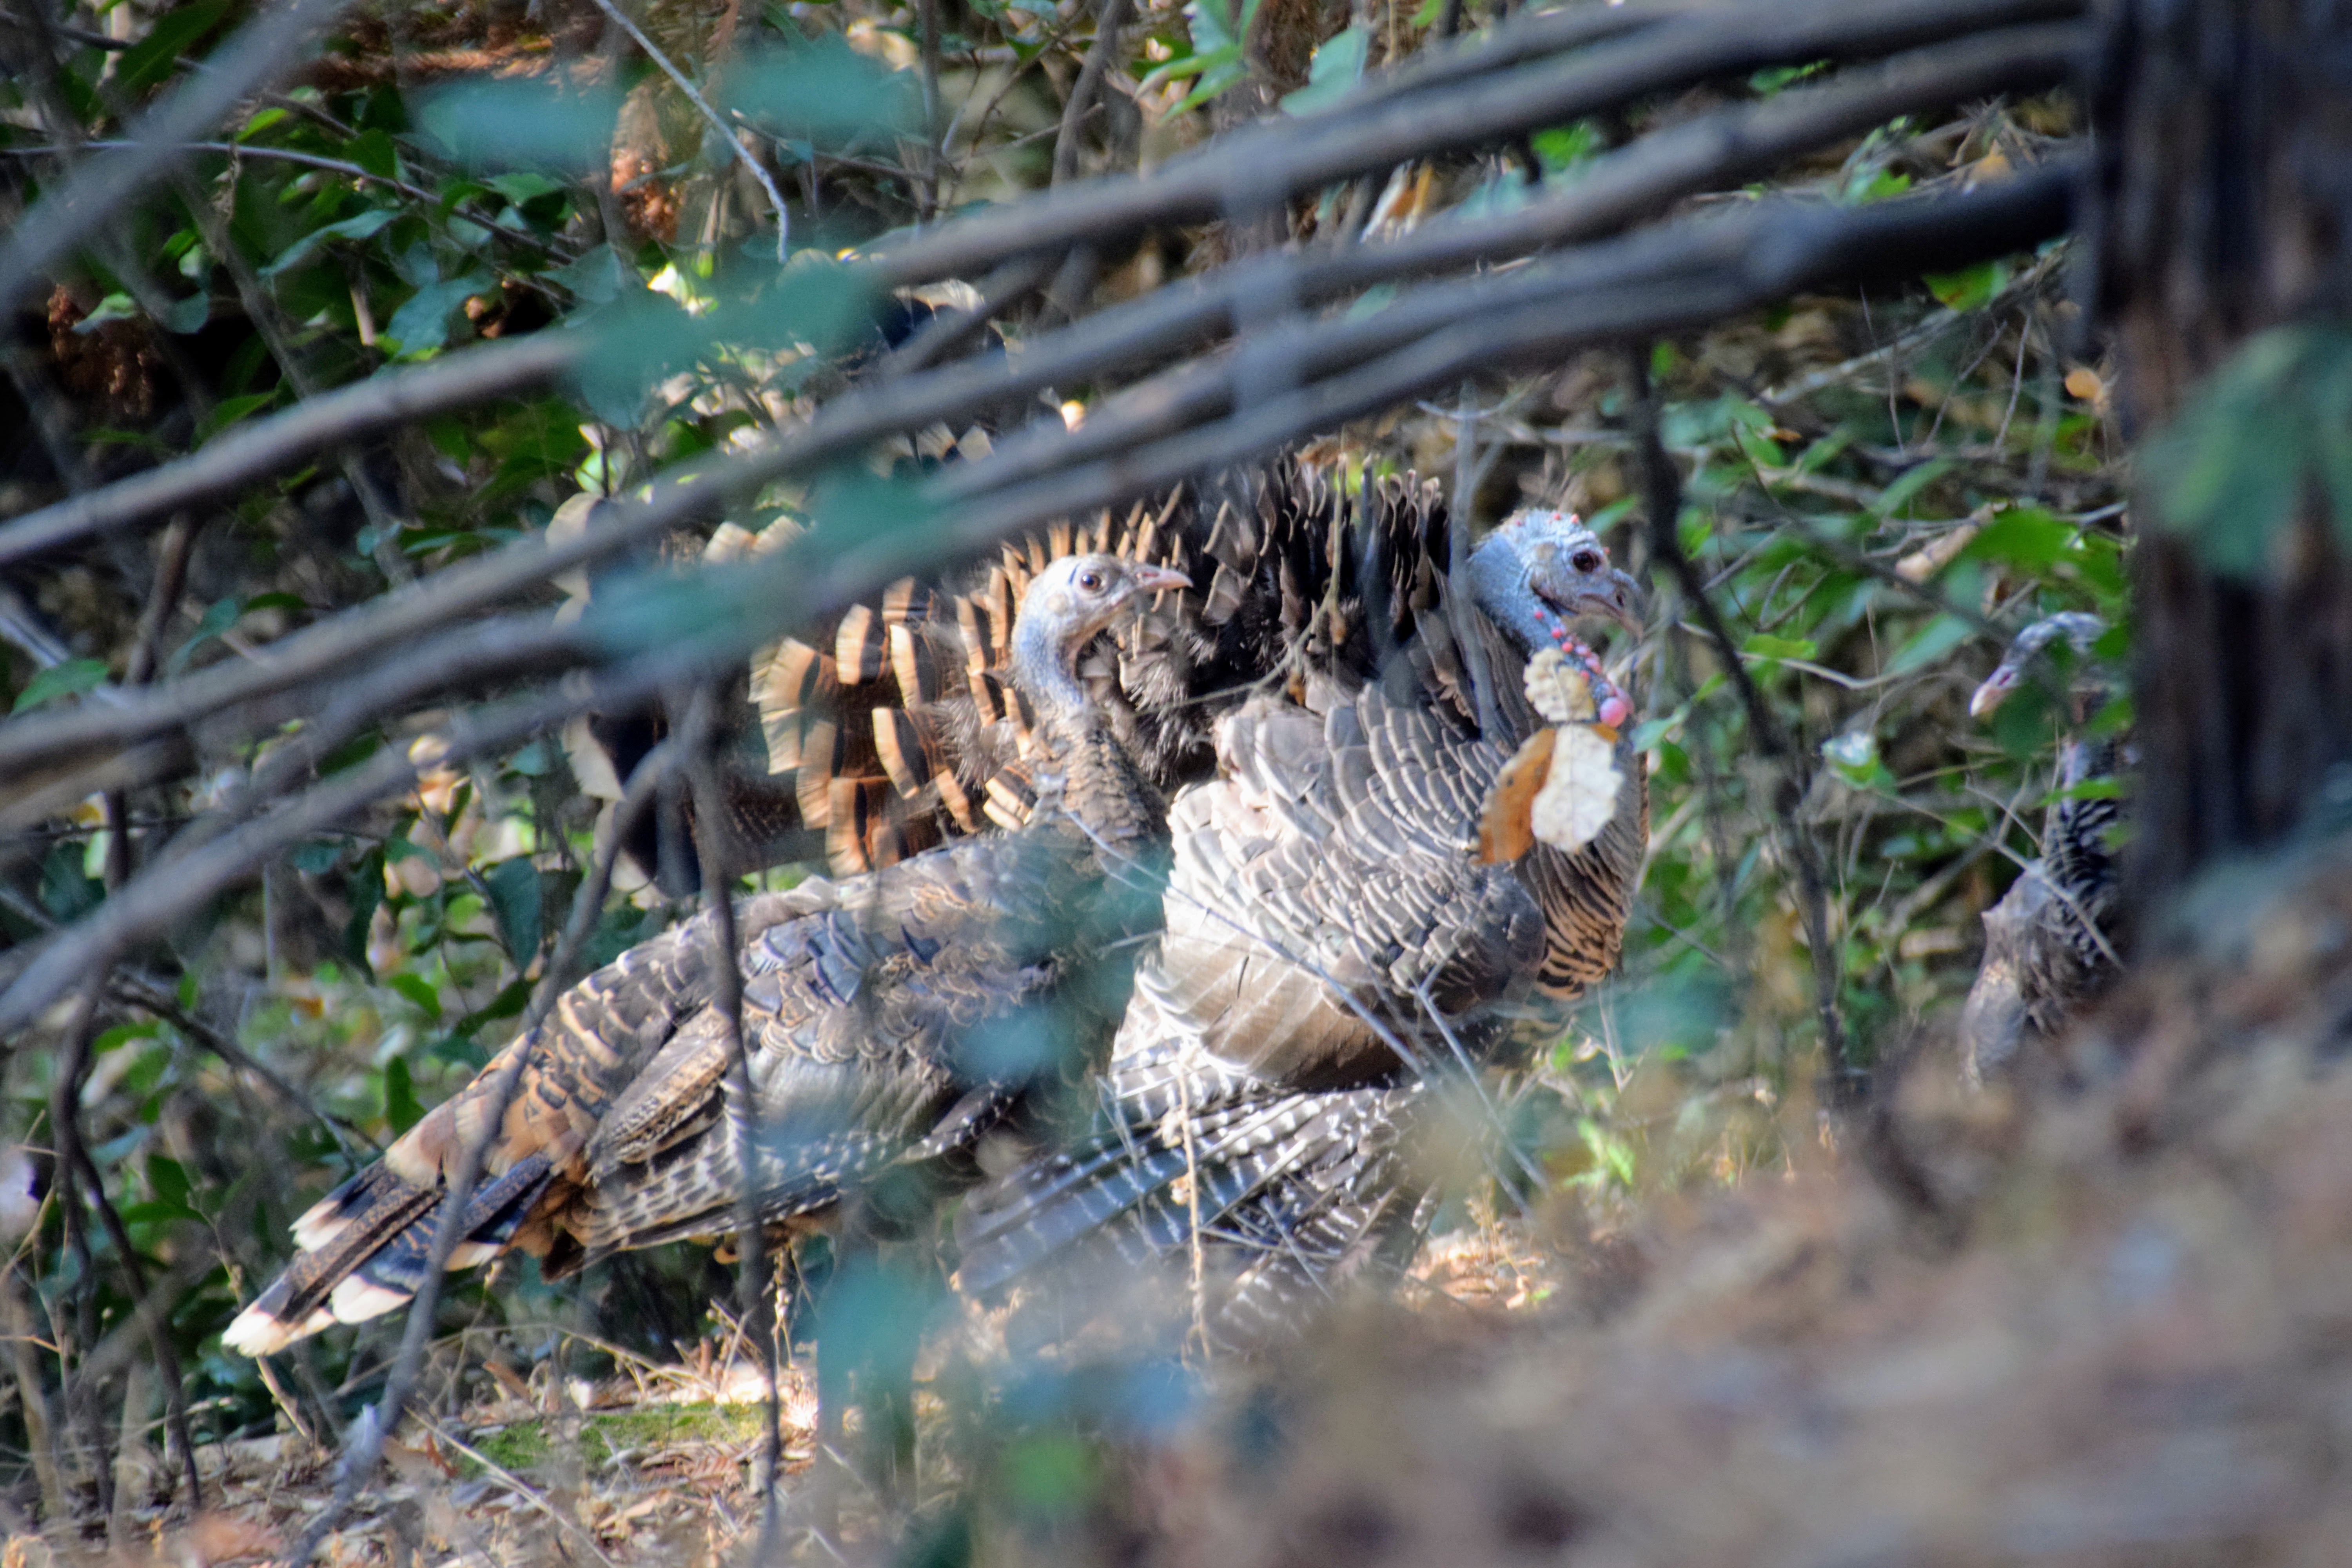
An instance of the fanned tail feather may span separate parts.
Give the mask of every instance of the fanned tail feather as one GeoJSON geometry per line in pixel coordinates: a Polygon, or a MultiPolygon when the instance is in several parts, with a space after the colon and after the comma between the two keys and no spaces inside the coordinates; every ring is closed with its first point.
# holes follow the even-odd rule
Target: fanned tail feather
{"type": "MultiPolygon", "coordinates": [[[[226,1347],[253,1356],[270,1353],[336,1322],[358,1323],[393,1310],[411,1300],[423,1282],[444,1207],[445,1194],[411,1186],[379,1163],[350,1180],[302,1217],[297,1228],[306,1248],[278,1279],[235,1320],[223,1336],[226,1347]]],[[[467,1204],[459,1242],[447,1261],[452,1270],[474,1267],[498,1257],[511,1242],[551,1175],[548,1160],[535,1154],[477,1187],[467,1204]]]]}

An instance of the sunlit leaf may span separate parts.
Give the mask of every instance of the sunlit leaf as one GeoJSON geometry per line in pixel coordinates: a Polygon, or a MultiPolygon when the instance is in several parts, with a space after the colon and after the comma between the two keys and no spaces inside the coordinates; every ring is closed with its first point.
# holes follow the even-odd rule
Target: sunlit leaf
{"type": "Polygon", "coordinates": [[[2080,532],[2076,527],[2039,507],[2012,507],[2001,512],[1980,530],[1960,552],[1963,557],[2003,562],[2031,572],[2042,572],[2070,552],[2080,532]]]}
{"type": "Polygon", "coordinates": [[[1933,295],[1946,306],[1956,310],[1976,310],[1986,304],[2009,283],[2009,267],[2004,260],[1984,262],[1954,273],[1927,275],[1923,279],[1933,295]]]}

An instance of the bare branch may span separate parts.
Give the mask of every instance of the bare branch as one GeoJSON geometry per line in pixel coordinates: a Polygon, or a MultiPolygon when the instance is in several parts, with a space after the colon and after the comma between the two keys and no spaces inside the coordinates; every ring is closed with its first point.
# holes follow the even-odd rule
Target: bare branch
{"type": "MultiPolygon", "coordinates": [[[[902,351],[908,380],[890,398],[869,404],[870,389],[838,399],[795,437],[807,447],[750,482],[759,483],[896,430],[955,417],[1196,348],[1228,330],[1236,300],[1265,291],[1276,277],[1306,305],[1381,283],[1517,256],[1605,234],[1698,190],[1753,177],[1809,149],[1886,121],[2004,90],[2032,90],[2061,80],[2082,36],[2071,26],[2024,27],[1900,56],[1876,68],[1698,118],[1594,163],[1569,190],[1498,218],[1434,226],[1396,244],[1251,258],[1191,286],[1163,289],[1029,343],[1017,359],[950,368],[918,381],[909,373],[942,353],[925,332],[902,351]]],[[[583,340],[551,334],[467,351],[425,367],[350,386],[247,427],[188,458],[0,526],[0,565],[89,534],[226,492],[340,441],[353,440],[428,413],[513,393],[573,371],[589,348],[583,340]]],[[[1052,264],[1019,253],[988,293],[999,309],[1052,264]]]]}
{"type": "Polygon", "coordinates": [[[189,456],[0,525],[0,566],[92,534],[213,499],[330,448],[439,412],[509,396],[556,378],[575,368],[589,345],[566,334],[545,333],[467,351],[416,368],[360,382],[299,404],[282,414],[229,432],[189,456]]]}
{"type": "Polygon", "coordinates": [[[1874,58],[2000,26],[2071,18],[2080,13],[2080,0],[1827,0],[1795,10],[1738,5],[1682,18],[1593,48],[1566,62],[1507,73],[1475,93],[1423,93],[1243,129],[1139,179],[1082,183],[924,234],[881,253],[873,263],[880,280],[897,287],[982,269],[1013,254],[1085,242],[1104,244],[1155,226],[1219,217],[1237,187],[1276,200],[1442,152],[1464,149],[1543,129],[1675,87],[1781,64],[1874,58]]]}
{"type": "Polygon", "coordinates": [[[1790,735],[1755,682],[1742,652],[1680,540],[1682,479],[1659,435],[1657,400],[1649,376],[1647,343],[1628,350],[1627,361],[1635,400],[1636,451],[1641,466],[1652,551],[1668,568],[1683,595],[1701,623],[1741,701],[1751,737],[1780,774],[1773,795],[1774,827],[1792,866],[1816,983],[1816,1005],[1824,1052],[1833,1072],[1843,1076],[1855,1071],[1847,1055],[1838,1003],[1842,967],[1829,931],[1825,874],[1818,847],[1798,812],[1811,781],[1811,759],[1790,735]]]}
{"type": "Polygon", "coordinates": [[[1081,129],[1107,69],[1116,54],[1132,0],[1100,0],[1096,34],[1061,117],[1052,163],[1051,184],[1064,185],[1076,175],[1081,129]]]}
{"type": "Polygon", "coordinates": [[[754,156],[732,124],[719,113],[694,85],[630,17],[611,0],[594,0],[602,11],[626,34],[667,77],[720,137],[762,188],[771,204],[778,223],[777,258],[780,265],[788,259],[790,223],[784,200],[766,166],[754,156]]]}

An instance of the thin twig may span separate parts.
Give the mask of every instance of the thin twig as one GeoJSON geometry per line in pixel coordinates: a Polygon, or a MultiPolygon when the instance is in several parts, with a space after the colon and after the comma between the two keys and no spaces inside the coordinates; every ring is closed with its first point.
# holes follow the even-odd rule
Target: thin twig
{"type": "Polygon", "coordinates": [[[1118,50],[1120,37],[1133,0],[1100,0],[1095,35],[1060,119],[1052,163],[1051,184],[1061,185],[1075,178],[1077,169],[1081,128],[1106,72],[1118,50]]]}
{"type": "MultiPolygon", "coordinates": [[[[875,437],[1024,399],[1045,386],[1072,385],[1133,364],[1159,363],[1214,338],[1232,321],[1236,300],[1267,293],[1264,273],[1286,269],[1286,291],[1309,305],[1364,288],[1595,237],[1695,190],[1752,176],[1813,145],[1943,101],[2049,84],[2066,70],[2076,36],[2067,28],[2032,27],[1890,59],[1884,66],[1701,118],[1594,162],[1571,187],[1499,217],[1430,226],[1396,244],[1251,258],[1189,286],[1163,289],[1029,343],[1019,357],[906,378],[876,407],[871,391],[836,399],[748,483],[763,483],[875,437]]],[[[193,456],[0,525],[0,566],[89,534],[221,494],[316,452],[438,411],[512,394],[571,373],[590,351],[586,340],[551,333],[467,349],[436,363],[350,386],[232,432],[193,456]]],[[[985,264],[1042,254],[1017,233],[1008,233],[985,264]]],[[[914,282],[887,254],[877,262],[877,285],[914,282]]],[[[459,569],[486,574],[500,555],[459,569]]],[[[962,222],[940,228],[940,237],[964,233],[962,222]]]]}
{"type": "MultiPolygon", "coordinates": [[[[334,1529],[373,1476],[385,1442],[401,1420],[429,1342],[440,1288],[450,1256],[462,1237],[464,1214],[486,1161],[486,1154],[520,1087],[530,1052],[520,1048],[495,1085],[491,1107],[478,1133],[465,1142],[455,1170],[445,1173],[441,1215],[383,1392],[353,1428],[338,1466],[337,1487],[329,1505],[310,1524],[286,1560],[285,1568],[302,1568],[334,1529]]],[[[669,762],[667,746],[657,746],[635,772],[615,814],[614,833],[574,897],[569,919],[516,1037],[519,1043],[531,1038],[572,980],[572,968],[594,928],[629,822],[644,808],[669,762]]]]}
{"type": "Polygon", "coordinates": [[[597,5],[672,81],[758,182],[769,200],[778,223],[777,260],[780,265],[789,258],[790,222],[784,200],[767,167],[753,155],[734,127],[712,107],[706,98],[640,27],[611,0],[594,0],[597,5]]]}
{"type": "Polygon", "coordinates": [[[13,303],[30,283],[118,218],[121,207],[147,184],[170,174],[185,144],[206,134],[241,100],[273,79],[315,36],[340,16],[351,0],[289,0],[257,11],[251,21],[207,57],[205,72],[184,82],[139,118],[121,149],[104,153],[82,164],[64,181],[44,191],[36,206],[15,221],[0,248],[0,302],[13,303]]]}
{"type": "Polygon", "coordinates": [[[780,1516],[777,1491],[782,1463],[780,1382],[777,1374],[773,1315],[760,1207],[764,1149],[758,1100],[742,1026],[742,985],[726,796],[713,752],[716,703],[707,685],[687,700],[677,744],[693,786],[696,848],[713,933],[712,1003],[728,1033],[729,1077],[726,1110],[730,1147],[739,1177],[733,1215],[738,1252],[738,1315],[764,1383],[762,1446],[759,1484],[763,1508],[754,1563],[772,1563],[780,1516]]]}
{"type": "Polygon", "coordinates": [[[1818,847],[1798,813],[1811,781],[1809,760],[1793,742],[1748,672],[1743,654],[1682,543],[1679,533],[1682,491],[1681,478],[1659,435],[1659,405],[1649,377],[1648,344],[1639,344],[1625,355],[1635,404],[1636,448],[1650,521],[1651,551],[1666,566],[1716,646],[1720,664],[1738,694],[1755,742],[1776,767],[1775,825],[1794,869],[1816,984],[1816,1007],[1825,1056],[1834,1072],[1844,1076],[1856,1070],[1848,1057],[1837,1001],[1842,967],[1830,938],[1825,877],[1818,847]]]}

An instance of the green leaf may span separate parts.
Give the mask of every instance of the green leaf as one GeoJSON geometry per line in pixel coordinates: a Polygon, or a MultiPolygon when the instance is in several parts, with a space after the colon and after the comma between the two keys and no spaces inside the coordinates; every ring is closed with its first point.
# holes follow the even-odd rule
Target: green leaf
{"type": "Polygon", "coordinates": [[[209,606],[188,638],[168,658],[164,668],[167,676],[177,676],[195,652],[234,626],[243,613],[242,602],[232,597],[218,601],[209,606]]]}
{"type": "Polygon", "coordinates": [[[1987,261],[1957,272],[1927,275],[1923,279],[1933,295],[1947,307],[1958,311],[1981,308],[2008,285],[2010,274],[2006,261],[1987,261]]]}
{"type": "Polygon", "coordinates": [[[524,171],[493,175],[483,183],[518,206],[543,196],[566,193],[568,186],[536,172],[524,171]]]}
{"type": "Polygon", "coordinates": [[[314,839],[297,846],[289,854],[289,858],[299,870],[314,876],[325,874],[340,863],[342,854],[342,845],[334,839],[314,839]]]}
{"type": "Polygon", "coordinates": [[[200,291],[170,306],[159,319],[159,323],[168,331],[177,335],[190,335],[201,330],[209,320],[212,300],[208,289],[200,291]]]}
{"type": "Polygon", "coordinates": [[[1190,0],[1185,8],[1192,52],[1167,61],[1145,77],[1141,85],[1148,88],[1187,77],[1197,78],[1193,90],[1176,107],[1176,112],[1184,112],[1213,99],[1247,78],[1250,70],[1244,46],[1261,0],[1241,0],[1238,16],[1222,0],[1190,0]]]}
{"type": "Polygon", "coordinates": [[[391,135],[383,128],[372,128],[362,132],[347,144],[345,151],[350,161],[373,174],[385,179],[396,178],[398,174],[397,152],[391,135]]]}
{"type": "Polygon", "coordinates": [[[313,258],[330,239],[361,240],[370,237],[390,224],[399,216],[394,210],[379,208],[367,210],[352,217],[323,226],[304,236],[260,270],[260,277],[270,279],[313,258]]]}
{"type": "Polygon", "coordinates": [[[2007,509],[1984,526],[1960,552],[1962,558],[2000,561],[2034,574],[2041,574],[2072,552],[2081,533],[2075,526],[2040,507],[2020,506],[2007,509]]]}
{"type": "Polygon", "coordinates": [[[430,1021],[437,1025],[442,1020],[443,1011],[437,990],[431,983],[419,974],[405,972],[389,976],[386,984],[425,1014],[430,1021]]]}
{"type": "Polygon", "coordinates": [[[643,291],[642,280],[621,255],[610,246],[597,246],[562,268],[551,268],[541,276],[566,289],[583,305],[607,304],[625,292],[643,291]]]}
{"type": "Polygon", "coordinates": [[[1592,159],[1606,148],[1606,135],[1595,121],[1584,120],[1569,126],[1549,128],[1534,133],[1529,142],[1547,175],[1564,174],[1592,159]]]}
{"type": "Polygon", "coordinates": [[[199,426],[196,441],[200,444],[231,425],[274,404],[278,396],[277,388],[269,391],[244,395],[225,399],[215,406],[199,426]]]}
{"type": "Polygon", "coordinates": [[[1832,737],[1822,743],[1821,752],[1832,770],[1846,784],[1858,789],[1895,789],[1896,782],[1882,762],[1874,734],[1867,729],[1858,729],[1832,737]]]}
{"type": "Polygon", "coordinates": [[[728,69],[718,97],[722,106],[739,110],[764,129],[832,151],[868,134],[885,138],[914,132],[920,123],[919,88],[911,73],[899,72],[852,48],[838,34],[828,34],[819,39],[782,46],[770,44],[747,51],[728,69]]]}
{"type": "Polygon", "coordinates": [[[2341,421],[2352,408],[2352,331],[2333,325],[2275,328],[2252,338],[2193,395],[2171,426],[2145,442],[2139,461],[2166,530],[2188,535],[2215,571],[2242,578],[2256,577],[2269,569],[2274,539],[2315,486],[2329,498],[2339,535],[2352,540],[2352,437],[2341,421]]]}
{"type": "Polygon", "coordinates": [[[620,88],[609,85],[571,90],[554,80],[478,78],[437,89],[425,96],[415,115],[418,128],[465,166],[514,168],[536,165],[583,174],[602,165],[608,154],[621,102],[620,88]]]}
{"type": "Polygon", "coordinates": [[[455,1026],[456,1035],[468,1036],[484,1024],[520,1015],[529,1005],[530,986],[527,980],[518,978],[504,988],[484,1007],[461,1018],[455,1026]]]}
{"type": "Polygon", "coordinates": [[[234,140],[242,142],[289,119],[291,111],[284,108],[273,106],[262,110],[253,115],[235,135],[234,140]]]}
{"type": "Polygon", "coordinates": [[[33,710],[60,699],[91,691],[105,683],[109,668],[105,660],[91,658],[68,660],[37,673],[14,700],[12,714],[33,710]]]}
{"type": "Polygon", "coordinates": [[[1347,27],[1316,47],[1310,64],[1308,85],[1282,98],[1279,107],[1293,116],[1309,115],[1332,105],[1356,86],[1363,74],[1370,37],[1368,29],[1360,25],[1347,27]]]}
{"type": "Polygon", "coordinates": [[[1941,658],[1975,635],[1975,627],[1969,621],[1948,613],[1938,615],[1906,642],[1887,666],[1887,674],[1903,674],[1923,667],[1941,658]]]}
{"type": "Polygon", "coordinates": [[[110,322],[139,319],[142,313],[133,299],[127,292],[116,291],[106,294],[97,306],[73,326],[75,335],[88,335],[110,322]]]}
{"type": "Polygon", "coordinates": [[[217,25],[229,7],[226,0],[199,0],[196,4],[177,7],[159,16],[146,37],[119,56],[113,80],[117,90],[134,94],[172,73],[179,58],[217,25]]]}
{"type": "Polygon", "coordinates": [[[1891,199],[1906,193],[1913,184],[1910,176],[1887,168],[1880,168],[1874,171],[1857,171],[1842,195],[1847,205],[1862,205],[1891,199]]]}
{"type": "Polygon", "coordinates": [[[495,920],[506,948],[519,967],[528,967],[539,951],[542,933],[541,881],[539,870],[529,857],[518,857],[492,866],[484,876],[495,920]]]}
{"type": "Polygon", "coordinates": [[[1780,637],[1759,632],[1747,637],[1741,646],[1744,653],[1772,659],[1811,659],[1817,652],[1817,644],[1812,640],[1780,637]]]}
{"type": "Polygon", "coordinates": [[[192,1184],[182,1164],[165,1156],[150,1152],[144,1163],[149,1184],[158,1203],[184,1210],[190,1207],[192,1184]]]}
{"type": "Polygon", "coordinates": [[[381,336],[395,343],[399,359],[410,359],[442,349],[448,341],[450,317],[473,297],[495,291],[497,280],[488,273],[477,272],[421,288],[396,310],[381,336]]]}
{"type": "Polygon", "coordinates": [[[385,1120],[395,1135],[404,1133],[422,1119],[425,1112],[415,1093],[410,1071],[404,1058],[395,1057],[386,1065],[383,1075],[385,1120]]]}
{"type": "Polygon", "coordinates": [[[417,859],[437,871],[440,864],[438,857],[430,850],[416,844],[404,834],[394,835],[386,840],[383,847],[383,858],[388,864],[396,864],[406,859],[417,859]]]}
{"type": "Polygon", "coordinates": [[[1831,61],[1818,60],[1805,64],[1770,68],[1755,72],[1749,79],[1749,88],[1759,97],[1774,96],[1787,87],[1830,69],[1831,61]]]}
{"type": "Polygon", "coordinates": [[[362,855],[345,883],[352,912],[344,929],[342,945],[345,957],[363,973],[373,976],[373,971],[368,957],[368,945],[373,919],[384,896],[384,857],[382,848],[372,848],[362,855]]]}

